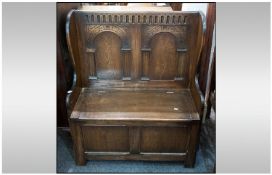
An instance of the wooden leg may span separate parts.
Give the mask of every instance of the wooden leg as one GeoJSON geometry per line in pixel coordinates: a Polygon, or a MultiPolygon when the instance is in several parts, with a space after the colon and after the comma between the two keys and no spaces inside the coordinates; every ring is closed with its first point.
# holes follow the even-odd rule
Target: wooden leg
{"type": "Polygon", "coordinates": [[[77,165],[84,165],[86,164],[86,160],[84,156],[84,150],[82,140],[82,135],[81,130],[79,124],[76,123],[72,121],[70,123],[71,128],[71,132],[74,145],[73,144],[75,158],[76,164],[77,165]]]}
{"type": "Polygon", "coordinates": [[[192,123],[191,130],[191,134],[189,143],[188,147],[187,156],[185,162],[185,167],[194,167],[195,163],[196,154],[197,146],[199,142],[199,133],[200,125],[200,121],[193,121],[192,123]]]}

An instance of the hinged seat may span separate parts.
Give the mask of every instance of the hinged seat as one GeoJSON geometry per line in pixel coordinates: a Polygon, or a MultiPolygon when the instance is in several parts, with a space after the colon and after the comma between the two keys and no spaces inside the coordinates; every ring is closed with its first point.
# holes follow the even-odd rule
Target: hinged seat
{"type": "Polygon", "coordinates": [[[194,104],[192,97],[188,89],[176,90],[138,90],[128,89],[124,90],[116,89],[99,89],[83,88],[80,94],[72,114],[71,118],[75,119],[102,120],[131,120],[164,121],[174,121],[195,120],[199,120],[199,115],[194,104]]]}

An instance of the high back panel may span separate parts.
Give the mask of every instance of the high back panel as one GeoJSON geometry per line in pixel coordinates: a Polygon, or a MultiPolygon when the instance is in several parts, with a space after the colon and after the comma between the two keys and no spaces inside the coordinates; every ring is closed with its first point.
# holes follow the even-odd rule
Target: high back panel
{"type": "Polygon", "coordinates": [[[136,82],[148,81],[147,83],[153,81],[161,82],[166,81],[174,81],[179,83],[186,87],[193,83],[202,43],[202,19],[198,12],[124,12],[95,12],[83,10],[78,10],[70,13],[67,23],[67,33],[70,50],[73,56],[77,77],[77,86],[86,87],[100,80],[114,80],[136,82]]]}

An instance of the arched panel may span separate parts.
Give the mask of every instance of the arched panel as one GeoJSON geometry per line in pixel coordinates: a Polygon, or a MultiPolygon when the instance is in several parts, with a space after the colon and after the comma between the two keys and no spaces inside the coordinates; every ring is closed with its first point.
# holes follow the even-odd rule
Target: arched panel
{"type": "Polygon", "coordinates": [[[150,25],[145,25],[144,27],[143,25],[142,42],[142,48],[150,48],[151,43],[150,42],[151,38],[160,33],[170,33],[174,36],[175,36],[176,47],[180,49],[185,49],[187,48],[186,44],[185,40],[186,42],[187,27],[185,26],[160,26],[154,25],[156,26],[150,25]]]}
{"type": "Polygon", "coordinates": [[[101,32],[95,39],[95,49],[96,47],[95,56],[95,61],[97,78],[100,79],[112,80],[116,80],[121,79],[122,75],[121,54],[120,52],[121,48],[121,41],[119,37],[115,34],[111,32],[101,32]]]}
{"type": "Polygon", "coordinates": [[[94,41],[97,36],[104,32],[111,32],[119,36],[122,41],[122,48],[130,48],[130,46],[128,40],[127,32],[128,28],[125,26],[116,25],[112,26],[108,25],[87,25],[86,27],[86,31],[88,34],[87,38],[87,42],[86,44],[89,49],[93,48],[94,46],[94,41]]]}
{"type": "Polygon", "coordinates": [[[154,36],[151,41],[151,55],[149,67],[149,76],[151,80],[174,80],[177,74],[177,56],[176,49],[175,38],[172,34],[168,33],[161,33],[154,35],[154,36]]]}

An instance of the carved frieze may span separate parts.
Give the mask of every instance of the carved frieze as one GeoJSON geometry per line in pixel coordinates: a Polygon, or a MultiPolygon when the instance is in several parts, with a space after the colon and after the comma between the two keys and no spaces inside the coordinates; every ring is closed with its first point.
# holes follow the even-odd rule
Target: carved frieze
{"type": "Polygon", "coordinates": [[[116,13],[112,14],[106,13],[100,12],[102,13],[96,13],[86,14],[85,16],[85,20],[86,24],[92,24],[90,25],[100,24],[98,25],[105,24],[123,24],[121,25],[128,24],[146,24],[157,25],[155,24],[162,25],[186,25],[187,23],[187,16],[181,13],[160,13],[152,14],[140,13],[136,14],[128,13],[130,14],[122,13],[116,13]]]}

